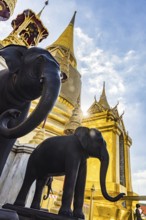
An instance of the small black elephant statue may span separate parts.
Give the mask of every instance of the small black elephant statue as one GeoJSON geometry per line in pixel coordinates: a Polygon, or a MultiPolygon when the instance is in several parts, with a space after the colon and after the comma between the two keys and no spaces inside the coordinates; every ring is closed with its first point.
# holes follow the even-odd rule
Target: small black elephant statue
{"type": "Polygon", "coordinates": [[[59,93],[60,87],[60,70],[59,65],[53,57],[47,50],[35,47],[28,49],[26,46],[10,45],[1,49],[0,50],[0,55],[5,59],[8,69],[0,70],[0,175],[1,175],[4,165],[14,143],[17,137],[23,136],[31,131],[41,123],[47,116],[47,115],[51,110],[54,105],[59,93]],[[40,100],[36,108],[30,116],[26,119],[30,105],[31,101],[39,97],[41,96],[40,100]]]}
{"type": "Polygon", "coordinates": [[[108,200],[114,202],[120,199],[125,194],[121,193],[115,197],[111,197],[107,194],[105,183],[107,170],[109,162],[109,156],[106,147],[106,143],[103,138],[101,133],[97,129],[91,128],[91,129],[84,127],[78,127],[73,135],[65,136],[58,136],[49,138],[42,142],[33,152],[30,157],[28,161],[26,172],[23,184],[14,204],[18,206],[25,206],[25,203],[28,192],[34,180],[36,180],[36,188],[34,197],[30,208],[40,209],[40,201],[43,187],[45,186],[46,177],[51,176],[58,176],[65,175],[64,189],[63,190],[62,205],[59,211],[59,214],[62,215],[72,216],[84,219],[84,215],[82,211],[86,178],[86,162],[87,158],[92,157],[98,158],[101,162],[100,175],[100,179],[101,189],[104,197],[108,200]],[[74,195],[73,212],[71,210],[71,204],[74,195]]]}

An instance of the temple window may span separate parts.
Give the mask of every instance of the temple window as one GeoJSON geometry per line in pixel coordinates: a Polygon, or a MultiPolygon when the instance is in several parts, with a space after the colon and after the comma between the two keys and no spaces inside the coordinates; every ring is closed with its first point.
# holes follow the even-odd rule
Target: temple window
{"type": "Polygon", "coordinates": [[[124,186],[126,186],[125,175],[125,161],[124,146],[124,141],[123,134],[121,134],[119,138],[119,152],[120,156],[119,154],[120,169],[120,184],[124,186]]]}

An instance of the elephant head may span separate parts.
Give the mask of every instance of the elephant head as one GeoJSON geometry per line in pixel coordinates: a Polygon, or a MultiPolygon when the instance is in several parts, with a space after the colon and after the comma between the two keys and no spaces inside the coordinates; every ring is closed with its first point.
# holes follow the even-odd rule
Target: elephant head
{"type": "Polygon", "coordinates": [[[0,134],[8,138],[16,138],[24,135],[31,131],[36,127],[46,118],[48,113],[50,112],[54,105],[59,93],[60,87],[60,70],[59,65],[53,57],[47,50],[35,47],[29,49],[24,46],[10,45],[0,50],[0,54],[5,60],[8,67],[8,88],[11,92],[11,96],[14,102],[23,103],[30,103],[30,101],[35,99],[41,96],[40,100],[37,106],[30,116],[23,121],[23,122],[16,126],[8,129],[4,122],[6,117],[9,117],[8,111],[3,113],[0,118],[0,134]]]}
{"type": "Polygon", "coordinates": [[[75,134],[78,138],[80,142],[88,157],[93,157],[97,158],[101,161],[100,172],[100,180],[101,190],[104,197],[106,199],[112,202],[116,202],[117,201],[125,195],[124,193],[121,193],[115,197],[112,197],[108,195],[106,188],[106,176],[109,163],[109,156],[108,152],[106,148],[106,143],[102,136],[101,132],[94,128],[88,129],[90,128],[84,127],[79,127],[75,130],[75,134]]]}

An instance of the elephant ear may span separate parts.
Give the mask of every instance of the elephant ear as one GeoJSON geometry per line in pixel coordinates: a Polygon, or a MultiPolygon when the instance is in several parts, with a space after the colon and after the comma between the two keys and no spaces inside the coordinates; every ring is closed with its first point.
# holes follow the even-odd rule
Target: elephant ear
{"type": "Polygon", "coordinates": [[[14,73],[18,71],[20,68],[22,61],[23,56],[27,49],[28,48],[24,46],[14,45],[13,44],[8,46],[7,46],[1,49],[0,50],[0,56],[2,56],[5,60],[7,65],[10,72],[10,73],[14,73]]]}
{"type": "Polygon", "coordinates": [[[86,127],[78,127],[75,131],[75,133],[74,133],[78,138],[83,148],[86,149],[89,147],[90,143],[90,138],[91,140],[89,133],[90,129],[86,127]]]}

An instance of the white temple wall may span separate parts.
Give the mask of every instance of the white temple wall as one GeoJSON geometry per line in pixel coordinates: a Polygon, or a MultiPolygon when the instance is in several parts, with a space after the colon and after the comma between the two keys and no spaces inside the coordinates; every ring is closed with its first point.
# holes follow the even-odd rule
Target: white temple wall
{"type": "Polygon", "coordinates": [[[7,68],[7,66],[3,58],[0,56],[0,70],[7,68]]]}
{"type": "MultiPolygon", "coordinates": [[[[8,203],[13,204],[18,194],[23,182],[26,168],[27,164],[30,154],[33,150],[36,147],[32,145],[27,144],[29,145],[23,146],[25,145],[15,145],[8,158],[4,169],[2,175],[2,176],[0,179],[0,206],[1,206],[6,203],[8,203]]],[[[34,182],[30,190],[26,205],[28,207],[30,206],[33,196],[35,188],[35,184],[34,182]]]]}

